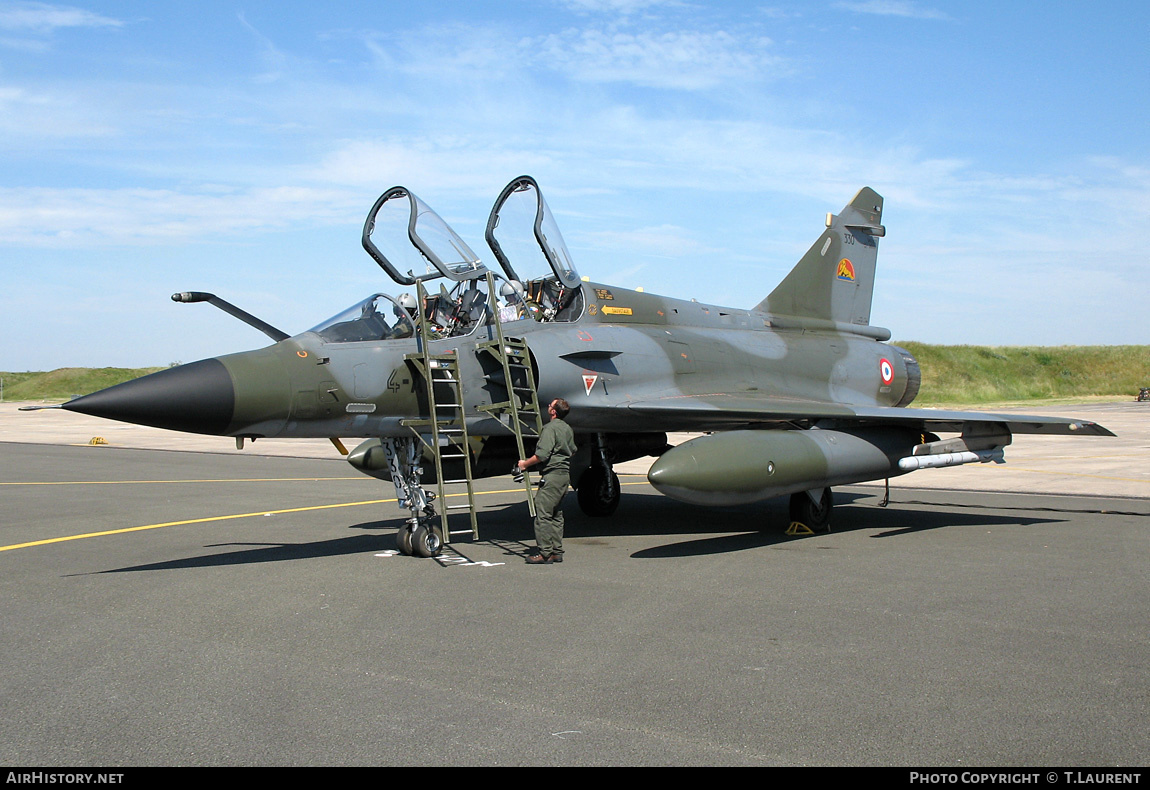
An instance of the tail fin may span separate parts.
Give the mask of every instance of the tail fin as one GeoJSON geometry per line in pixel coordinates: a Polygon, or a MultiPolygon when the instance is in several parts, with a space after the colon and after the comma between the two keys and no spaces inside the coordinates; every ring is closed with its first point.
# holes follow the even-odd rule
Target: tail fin
{"type": "Polygon", "coordinates": [[[777,315],[826,320],[842,324],[869,326],[877,254],[878,238],[886,234],[881,222],[883,198],[868,187],[863,187],[839,215],[827,214],[827,229],[773,292],[754,309],[777,315]]]}

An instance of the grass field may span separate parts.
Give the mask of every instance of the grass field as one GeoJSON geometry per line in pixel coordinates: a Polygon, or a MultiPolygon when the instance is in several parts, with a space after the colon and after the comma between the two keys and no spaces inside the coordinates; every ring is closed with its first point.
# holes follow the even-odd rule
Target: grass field
{"type": "Polygon", "coordinates": [[[5,401],[34,400],[63,401],[75,396],[86,394],[160,370],[161,366],[135,369],[123,368],[63,368],[47,372],[0,372],[0,377],[3,381],[3,396],[5,401]]]}
{"type": "MultiPolygon", "coordinates": [[[[900,341],[899,345],[917,357],[922,370],[922,388],[913,406],[957,405],[986,406],[1047,402],[1078,402],[1102,399],[1127,399],[1136,396],[1140,387],[1150,386],[1150,346],[1086,346],[1024,347],[942,346],[900,341]]],[[[162,369],[161,367],[135,369],[117,368],[64,368],[48,372],[2,372],[4,401],[30,400],[63,401],[162,369]]]]}
{"type": "Polygon", "coordinates": [[[1124,399],[1136,397],[1140,387],[1150,386],[1150,346],[1083,346],[1027,347],[941,346],[906,342],[898,344],[918,358],[922,371],[922,387],[914,405],[998,405],[1039,401],[1078,401],[1098,399],[1124,399]]]}

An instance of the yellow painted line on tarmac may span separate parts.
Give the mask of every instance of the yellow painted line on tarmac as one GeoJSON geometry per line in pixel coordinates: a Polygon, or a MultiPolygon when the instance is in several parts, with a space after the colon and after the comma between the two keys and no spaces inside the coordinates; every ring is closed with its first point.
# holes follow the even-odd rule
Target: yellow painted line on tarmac
{"type": "Polygon", "coordinates": [[[248,513],[226,515],[176,521],[66,536],[0,547],[0,552],[43,545],[156,529],[174,526],[221,521],[236,519],[347,507],[352,507],[386,503],[397,501],[393,498],[360,502],[344,503],[248,513]]]}
{"type": "MultiPolygon", "coordinates": [[[[175,526],[284,514],[321,510],[382,504],[397,502],[395,498],[314,506],[217,516],[168,522],[59,537],[5,546],[0,546],[0,552],[64,542],[157,529],[175,526]]],[[[522,492],[522,487],[504,490],[474,492],[478,495],[511,494],[522,492]]],[[[446,495],[450,497],[467,496],[465,492],[446,495]]],[[[637,485],[641,483],[635,482],[620,485],[637,485]]]]}

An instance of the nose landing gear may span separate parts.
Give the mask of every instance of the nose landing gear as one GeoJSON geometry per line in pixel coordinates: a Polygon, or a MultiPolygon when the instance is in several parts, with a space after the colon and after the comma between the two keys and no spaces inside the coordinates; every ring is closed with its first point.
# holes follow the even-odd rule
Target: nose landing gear
{"type": "Polygon", "coordinates": [[[437,557],[442,550],[443,536],[440,527],[433,523],[437,516],[433,503],[434,495],[423,488],[420,483],[422,469],[419,464],[421,452],[418,440],[414,438],[389,438],[382,441],[386,454],[390,472],[400,506],[410,509],[411,516],[396,533],[396,547],[401,554],[423,557],[437,557]]]}

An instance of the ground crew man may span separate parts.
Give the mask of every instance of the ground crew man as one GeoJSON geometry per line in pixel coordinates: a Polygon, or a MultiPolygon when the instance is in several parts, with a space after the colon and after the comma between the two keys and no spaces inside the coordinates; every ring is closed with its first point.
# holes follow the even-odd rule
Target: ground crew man
{"type": "Polygon", "coordinates": [[[537,464],[543,463],[542,484],[535,496],[536,517],[534,526],[539,553],[528,558],[527,562],[531,564],[549,564],[563,562],[562,540],[564,527],[562,501],[570,484],[570,460],[576,449],[573,431],[564,420],[570,410],[568,402],[562,399],[555,399],[549,406],[550,421],[545,425],[540,433],[535,452],[531,458],[520,460],[517,468],[525,470],[537,464]]]}

